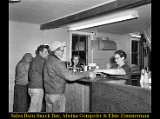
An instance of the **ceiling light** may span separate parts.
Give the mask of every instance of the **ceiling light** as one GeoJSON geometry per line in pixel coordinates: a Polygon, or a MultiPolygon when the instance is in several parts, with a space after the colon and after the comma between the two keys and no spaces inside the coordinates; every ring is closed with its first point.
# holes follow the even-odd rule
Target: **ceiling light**
{"type": "Polygon", "coordinates": [[[141,35],[137,33],[130,33],[130,36],[133,37],[137,38],[141,38],[141,35]]]}
{"type": "Polygon", "coordinates": [[[70,31],[71,30],[79,30],[83,29],[97,26],[107,24],[114,23],[126,20],[137,18],[139,16],[137,11],[124,11],[126,12],[122,12],[114,14],[104,16],[96,18],[95,18],[88,20],[80,22],[78,22],[74,24],[68,25],[70,31]]]}
{"type": "Polygon", "coordinates": [[[9,0],[10,3],[19,2],[22,0],[9,0]]]}

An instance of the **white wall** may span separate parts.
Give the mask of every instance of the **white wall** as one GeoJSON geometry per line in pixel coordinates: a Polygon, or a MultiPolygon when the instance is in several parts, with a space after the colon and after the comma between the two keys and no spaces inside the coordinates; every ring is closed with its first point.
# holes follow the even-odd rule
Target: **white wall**
{"type": "Polygon", "coordinates": [[[124,34],[120,36],[122,37],[119,39],[119,49],[121,49],[125,51],[127,55],[126,62],[127,60],[129,66],[131,63],[131,40],[129,39],[131,39],[129,35],[128,34],[124,34]]]}
{"type": "Polygon", "coordinates": [[[69,35],[67,30],[63,28],[59,28],[51,30],[40,30],[40,26],[38,25],[26,23],[22,23],[13,21],[9,21],[9,111],[12,112],[13,99],[14,89],[15,70],[15,67],[17,63],[22,57],[26,52],[30,52],[34,57],[35,55],[35,51],[37,47],[38,46],[42,44],[48,44],[50,45],[54,40],[67,41],[69,40],[69,35]]]}
{"type": "MultiPolygon", "coordinates": [[[[151,31],[151,23],[144,29],[145,37],[150,41],[149,45],[150,44],[149,48],[150,48],[151,51],[151,41],[152,43],[151,34],[152,36],[151,31]]],[[[144,67],[147,67],[149,64],[149,53],[148,55],[144,57],[144,67]]]]}

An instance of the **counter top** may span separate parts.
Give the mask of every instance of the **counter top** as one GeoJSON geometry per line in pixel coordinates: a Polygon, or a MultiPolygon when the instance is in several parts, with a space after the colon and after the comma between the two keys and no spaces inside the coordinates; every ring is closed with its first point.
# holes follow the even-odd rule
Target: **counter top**
{"type": "Polygon", "coordinates": [[[93,79],[89,78],[85,78],[78,80],[81,81],[91,83],[99,83],[97,82],[109,83],[113,85],[125,87],[128,87],[141,89],[144,88],[142,89],[147,90],[151,91],[151,85],[149,84],[144,84],[141,88],[141,86],[125,85],[124,82],[126,79],[112,78],[106,77],[104,78],[98,77],[93,79]]]}

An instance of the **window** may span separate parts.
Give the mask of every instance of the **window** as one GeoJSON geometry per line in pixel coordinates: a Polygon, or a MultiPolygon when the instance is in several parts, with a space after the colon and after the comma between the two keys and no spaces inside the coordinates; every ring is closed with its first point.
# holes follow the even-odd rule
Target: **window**
{"type": "Polygon", "coordinates": [[[132,64],[139,65],[140,63],[139,64],[140,60],[140,52],[139,54],[140,41],[134,40],[132,40],[131,48],[132,50],[131,54],[132,56],[132,64]]]}
{"type": "Polygon", "coordinates": [[[88,36],[82,35],[72,34],[72,56],[75,55],[79,55],[81,60],[80,61],[81,64],[86,65],[87,65],[88,61],[87,63],[88,59],[87,61],[88,57],[88,36]]]}

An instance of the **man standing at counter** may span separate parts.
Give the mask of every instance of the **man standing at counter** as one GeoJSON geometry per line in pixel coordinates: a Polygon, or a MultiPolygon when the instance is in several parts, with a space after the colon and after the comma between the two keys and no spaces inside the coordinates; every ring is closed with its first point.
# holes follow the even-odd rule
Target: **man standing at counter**
{"type": "Polygon", "coordinates": [[[65,105],[66,99],[65,95],[66,81],[73,81],[87,77],[89,77],[93,78],[96,76],[95,73],[91,72],[77,72],[75,73],[66,68],[65,64],[66,63],[61,60],[63,57],[65,45],[64,43],[59,41],[56,41],[51,45],[50,50],[52,51],[47,60],[46,61],[44,68],[44,82],[45,94],[46,108],[46,112],[65,112],[65,105]]]}
{"type": "Polygon", "coordinates": [[[127,54],[122,50],[118,50],[116,51],[115,51],[114,55],[115,61],[117,65],[109,69],[98,69],[94,71],[97,72],[102,72],[108,74],[113,75],[117,78],[125,79],[126,80],[125,84],[130,85],[131,85],[131,69],[127,63],[125,61],[126,57],[127,59],[127,54]]]}
{"type": "Polygon", "coordinates": [[[37,47],[36,53],[36,57],[34,57],[30,65],[29,72],[29,80],[30,78],[28,86],[28,92],[31,98],[30,106],[28,112],[41,112],[43,108],[44,91],[43,80],[43,67],[46,60],[48,56],[49,48],[49,46],[47,45],[41,45],[37,47]]]}
{"type": "Polygon", "coordinates": [[[33,57],[32,57],[31,53],[27,53],[25,54],[24,54],[23,58],[18,62],[16,66],[15,79],[14,95],[14,96],[13,112],[27,112],[28,110],[29,99],[28,90],[28,71],[30,66],[30,62],[31,62],[33,57]]]}

